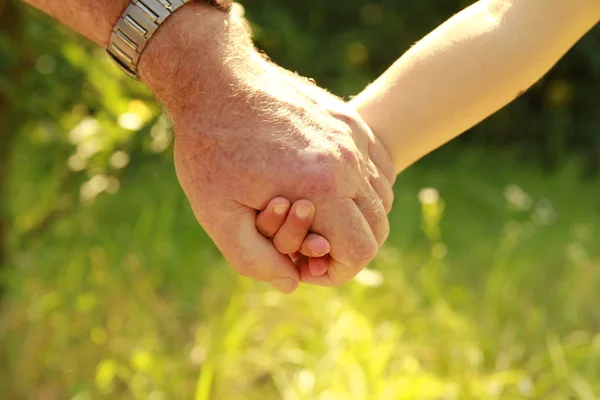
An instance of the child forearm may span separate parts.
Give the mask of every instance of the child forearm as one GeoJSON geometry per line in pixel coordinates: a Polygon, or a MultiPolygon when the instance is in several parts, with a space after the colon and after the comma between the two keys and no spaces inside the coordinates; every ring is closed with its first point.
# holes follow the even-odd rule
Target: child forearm
{"type": "Polygon", "coordinates": [[[468,129],[509,103],[543,76],[600,18],[600,0],[482,0],[453,17],[418,43],[403,56],[382,76],[351,102],[387,147],[399,172],[420,158],[468,129]]]}

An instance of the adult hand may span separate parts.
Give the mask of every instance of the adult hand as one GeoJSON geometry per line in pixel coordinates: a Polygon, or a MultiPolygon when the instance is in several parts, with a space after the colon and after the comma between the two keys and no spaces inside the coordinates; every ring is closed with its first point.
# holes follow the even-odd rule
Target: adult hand
{"type": "Polygon", "coordinates": [[[394,168],[387,152],[354,110],[344,102],[310,82],[267,61],[253,47],[244,22],[235,16],[228,16],[193,2],[171,17],[150,43],[140,65],[143,78],[171,113],[175,130],[175,159],[177,175],[198,220],[228,260],[240,274],[267,282],[284,293],[294,291],[299,281],[328,286],[338,286],[352,278],[373,259],[389,232],[387,216],[393,201],[391,185],[395,177],[394,168]],[[331,245],[331,261],[327,276],[313,277],[305,267],[299,269],[255,229],[255,215],[274,197],[279,195],[294,201],[301,198],[309,199],[317,206],[312,231],[326,237],[331,245]]]}

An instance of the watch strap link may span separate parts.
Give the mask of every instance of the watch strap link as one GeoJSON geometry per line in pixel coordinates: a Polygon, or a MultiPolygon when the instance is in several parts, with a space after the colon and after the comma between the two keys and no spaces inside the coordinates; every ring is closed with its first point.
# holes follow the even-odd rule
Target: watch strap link
{"type": "MultiPolygon", "coordinates": [[[[151,37],[170,15],[183,5],[194,0],[132,0],[119,19],[112,31],[107,50],[108,54],[127,75],[134,78],[138,78],[138,63],[141,55],[151,37]]],[[[231,0],[212,0],[207,2],[227,12],[231,7],[231,0]]]]}

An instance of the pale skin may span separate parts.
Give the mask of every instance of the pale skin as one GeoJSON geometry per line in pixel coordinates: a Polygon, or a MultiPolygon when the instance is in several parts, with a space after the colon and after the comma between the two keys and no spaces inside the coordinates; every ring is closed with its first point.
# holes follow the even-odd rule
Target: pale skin
{"type": "MultiPolygon", "coordinates": [[[[282,69],[266,60],[252,45],[246,22],[237,16],[225,14],[198,1],[187,4],[170,17],[150,41],[140,61],[140,77],[172,116],[175,133],[175,165],[178,178],[196,217],[227,259],[240,274],[266,282],[284,293],[294,292],[300,281],[323,286],[339,286],[351,279],[373,259],[390,232],[387,218],[393,199],[394,167],[387,150],[351,106],[305,79],[282,69]],[[293,200],[305,199],[314,205],[309,216],[313,232],[327,237],[328,266],[326,274],[315,276],[298,269],[290,257],[281,254],[258,230],[255,224],[256,214],[278,195],[293,200]]],[[[112,28],[127,5],[129,0],[24,0],[102,46],[106,46],[112,28]]],[[[310,256],[324,252],[322,240],[306,240],[302,250],[310,256]]]]}
{"type": "MultiPolygon", "coordinates": [[[[600,0],[486,0],[475,3],[447,21],[415,45],[375,82],[350,102],[390,151],[397,174],[422,157],[475,125],[512,101],[537,81],[583,36],[600,21],[600,0]]],[[[301,243],[303,226],[293,216],[286,219],[276,216],[267,209],[257,216],[258,229],[273,236],[275,247],[288,254],[294,244],[301,243]],[[287,242],[282,245],[282,238],[278,238],[278,226],[297,224],[295,231],[299,237],[282,236],[287,242]]],[[[318,275],[327,269],[321,264],[311,268],[312,259],[300,267],[318,275]]],[[[276,198],[269,206],[286,203],[286,198],[276,198]]],[[[322,250],[328,248],[324,238],[319,238],[319,245],[322,250]]]]}

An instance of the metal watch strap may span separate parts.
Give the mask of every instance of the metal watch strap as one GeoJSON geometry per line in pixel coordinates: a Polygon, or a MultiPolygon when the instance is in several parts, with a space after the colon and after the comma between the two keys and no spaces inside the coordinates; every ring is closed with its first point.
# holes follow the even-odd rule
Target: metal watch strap
{"type": "MultiPolygon", "coordinates": [[[[134,78],[138,78],[138,63],[141,55],[151,37],[169,16],[182,6],[192,0],[132,0],[121,16],[113,29],[107,50],[108,54],[127,75],[134,78]]],[[[211,0],[207,2],[227,12],[231,7],[231,0],[211,0]]]]}

